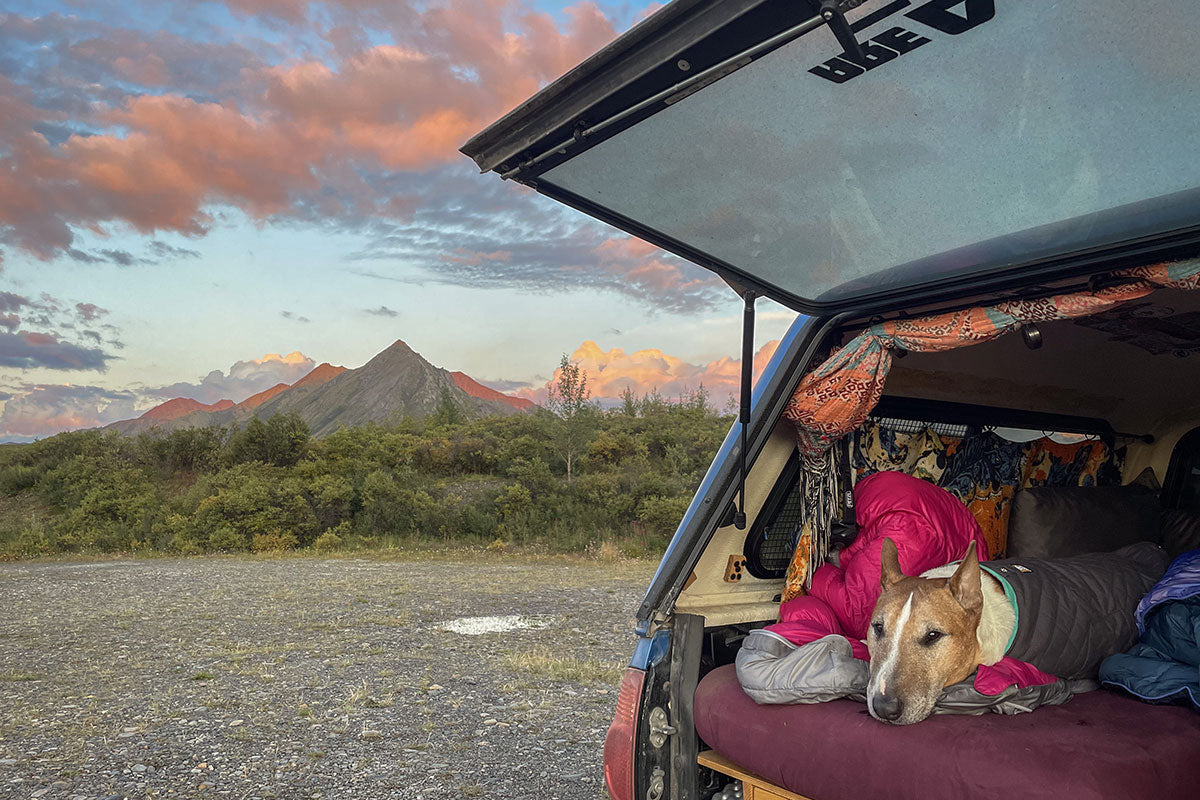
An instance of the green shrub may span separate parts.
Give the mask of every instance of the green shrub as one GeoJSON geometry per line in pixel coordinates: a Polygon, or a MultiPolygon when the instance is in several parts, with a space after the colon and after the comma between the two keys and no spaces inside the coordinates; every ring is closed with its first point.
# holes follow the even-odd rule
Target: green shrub
{"type": "Polygon", "coordinates": [[[310,429],[295,413],[275,414],[265,423],[257,417],[252,418],[245,428],[231,435],[227,447],[230,459],[235,463],[259,462],[279,466],[294,466],[304,455],[309,445],[310,429]]]}
{"type": "Polygon", "coordinates": [[[567,480],[563,419],[547,412],[472,419],[447,412],[441,420],[411,420],[346,428],[314,441],[297,415],[250,420],[243,429],[193,428],[128,437],[114,432],[88,431],[60,434],[35,443],[0,448],[0,549],[6,557],[65,551],[160,549],[184,553],[378,546],[415,539],[529,545],[567,551],[599,544],[650,554],[662,546],[679,521],[698,482],[731,423],[707,408],[703,393],[695,392],[676,404],[654,395],[635,400],[631,395],[619,411],[605,412],[589,407],[581,435],[572,442],[573,480],[567,480]]]}
{"type": "Polygon", "coordinates": [[[320,552],[328,552],[340,549],[351,530],[350,523],[346,521],[333,528],[327,529],[313,542],[313,548],[320,552]]]}
{"type": "Polygon", "coordinates": [[[217,552],[232,552],[243,551],[247,549],[247,542],[245,537],[230,527],[222,526],[211,533],[208,539],[208,549],[217,552]]]}
{"type": "Polygon", "coordinates": [[[195,536],[187,532],[179,532],[174,535],[169,543],[169,549],[184,555],[198,555],[204,552],[204,548],[195,536]]]}
{"type": "Polygon", "coordinates": [[[0,468],[0,492],[6,495],[14,495],[35,487],[42,477],[43,471],[37,467],[21,464],[13,464],[0,468]]]}
{"type": "Polygon", "coordinates": [[[58,544],[51,530],[43,522],[36,522],[22,528],[16,540],[16,550],[25,555],[42,555],[52,553],[58,549],[58,544]]]}
{"type": "Polygon", "coordinates": [[[519,483],[507,485],[504,490],[495,500],[495,507],[502,517],[507,518],[527,513],[532,508],[532,495],[527,487],[519,483]]]}
{"type": "Polygon", "coordinates": [[[648,532],[664,536],[668,536],[674,533],[690,503],[691,497],[667,497],[656,495],[643,499],[638,507],[638,520],[645,525],[648,532]]]}
{"type": "Polygon", "coordinates": [[[295,549],[298,545],[297,537],[291,532],[277,529],[266,532],[254,534],[251,544],[251,549],[255,552],[275,552],[295,549]]]}
{"type": "Polygon", "coordinates": [[[61,548],[67,550],[92,550],[107,551],[135,549],[142,543],[150,540],[155,516],[161,512],[162,503],[154,486],[140,470],[127,467],[93,473],[86,485],[73,488],[72,493],[82,495],[55,524],[55,533],[61,548]]]}

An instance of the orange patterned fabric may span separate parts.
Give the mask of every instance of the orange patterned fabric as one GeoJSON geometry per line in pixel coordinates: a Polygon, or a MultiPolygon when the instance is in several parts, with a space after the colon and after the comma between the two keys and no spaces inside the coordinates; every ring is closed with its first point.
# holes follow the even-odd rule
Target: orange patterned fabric
{"type": "Polygon", "coordinates": [[[871,326],[803,379],[783,414],[797,428],[799,449],[811,456],[826,450],[831,443],[862,424],[881,397],[895,348],[916,352],[936,352],[986,342],[1025,324],[1087,316],[1148,295],[1159,287],[1200,289],[1200,259],[1141,267],[1114,273],[1113,277],[1130,281],[1093,292],[1081,292],[1040,299],[1002,302],[995,305],[908,320],[895,320],[871,326]]]}
{"type": "Polygon", "coordinates": [[[1028,443],[1022,479],[1021,488],[1029,488],[1039,486],[1094,486],[1119,482],[1120,474],[1119,466],[1120,458],[1104,441],[1094,440],[1065,444],[1044,438],[1028,443]],[[1104,472],[1110,472],[1107,480],[1104,472]]]}
{"type": "Polygon", "coordinates": [[[978,523],[990,553],[1002,554],[1006,552],[1006,543],[1009,518],[1016,487],[1011,485],[994,486],[985,484],[974,486],[972,492],[964,501],[978,523]]]}
{"type": "Polygon", "coordinates": [[[807,594],[807,587],[812,574],[809,570],[810,560],[809,554],[813,551],[812,544],[812,531],[806,524],[799,537],[785,577],[784,590],[781,595],[781,602],[785,602],[799,596],[807,594]]]}

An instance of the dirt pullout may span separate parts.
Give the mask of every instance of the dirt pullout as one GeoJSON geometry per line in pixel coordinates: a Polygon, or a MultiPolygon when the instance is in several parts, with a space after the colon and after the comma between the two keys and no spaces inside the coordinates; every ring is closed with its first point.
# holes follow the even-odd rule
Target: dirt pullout
{"type": "Polygon", "coordinates": [[[600,749],[616,700],[615,687],[632,647],[631,620],[653,568],[645,564],[390,562],[347,560],[230,558],[0,565],[0,798],[232,797],[237,798],[597,798],[604,797],[600,749]]]}

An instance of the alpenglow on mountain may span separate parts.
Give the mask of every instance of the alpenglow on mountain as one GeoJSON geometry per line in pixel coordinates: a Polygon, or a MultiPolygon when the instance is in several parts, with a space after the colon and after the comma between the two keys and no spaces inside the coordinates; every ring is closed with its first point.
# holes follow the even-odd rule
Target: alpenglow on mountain
{"type": "Polygon", "coordinates": [[[531,401],[504,395],[480,384],[462,373],[451,373],[428,362],[400,339],[359,368],[348,369],[323,363],[292,385],[278,384],[235,405],[226,400],[209,406],[181,397],[153,408],[138,418],[114,423],[106,427],[130,434],[156,429],[162,431],[191,427],[241,425],[255,416],[265,420],[278,413],[294,412],[308,424],[314,436],[326,435],[342,427],[430,416],[438,409],[443,397],[447,395],[465,417],[516,414],[537,408],[531,401]]]}

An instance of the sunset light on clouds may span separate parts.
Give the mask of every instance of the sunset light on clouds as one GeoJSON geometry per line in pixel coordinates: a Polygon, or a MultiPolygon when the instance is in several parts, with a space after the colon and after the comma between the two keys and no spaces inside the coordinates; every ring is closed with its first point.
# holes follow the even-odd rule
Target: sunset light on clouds
{"type": "MultiPolygon", "coordinates": [[[[482,177],[456,149],[469,137],[603,45],[647,11],[642,5],[475,0],[417,3],[376,0],[229,0],[223,3],[10,3],[0,17],[0,438],[18,439],[106,423],[172,397],[238,401],[277,382],[292,382],[319,361],[358,366],[401,335],[432,362],[497,386],[523,387],[536,395],[564,352],[603,368],[598,395],[622,382],[671,394],[702,381],[716,395],[735,372],[741,305],[731,291],[707,272],[518,187],[482,177]]],[[[760,344],[780,335],[792,315],[765,313],[760,344]]]]}
{"type": "MultiPolygon", "coordinates": [[[[726,357],[704,364],[692,364],[656,349],[646,349],[628,353],[618,347],[605,351],[589,339],[569,355],[570,360],[578,365],[586,376],[592,395],[605,405],[612,405],[628,389],[638,396],[657,393],[665,400],[676,401],[687,396],[702,387],[709,395],[710,403],[721,409],[738,395],[740,383],[740,360],[726,357]]],[[[777,339],[766,342],[756,353],[754,360],[754,377],[758,377],[778,345],[777,339]]],[[[549,386],[518,390],[518,394],[542,404],[545,400],[549,386]]]]}

